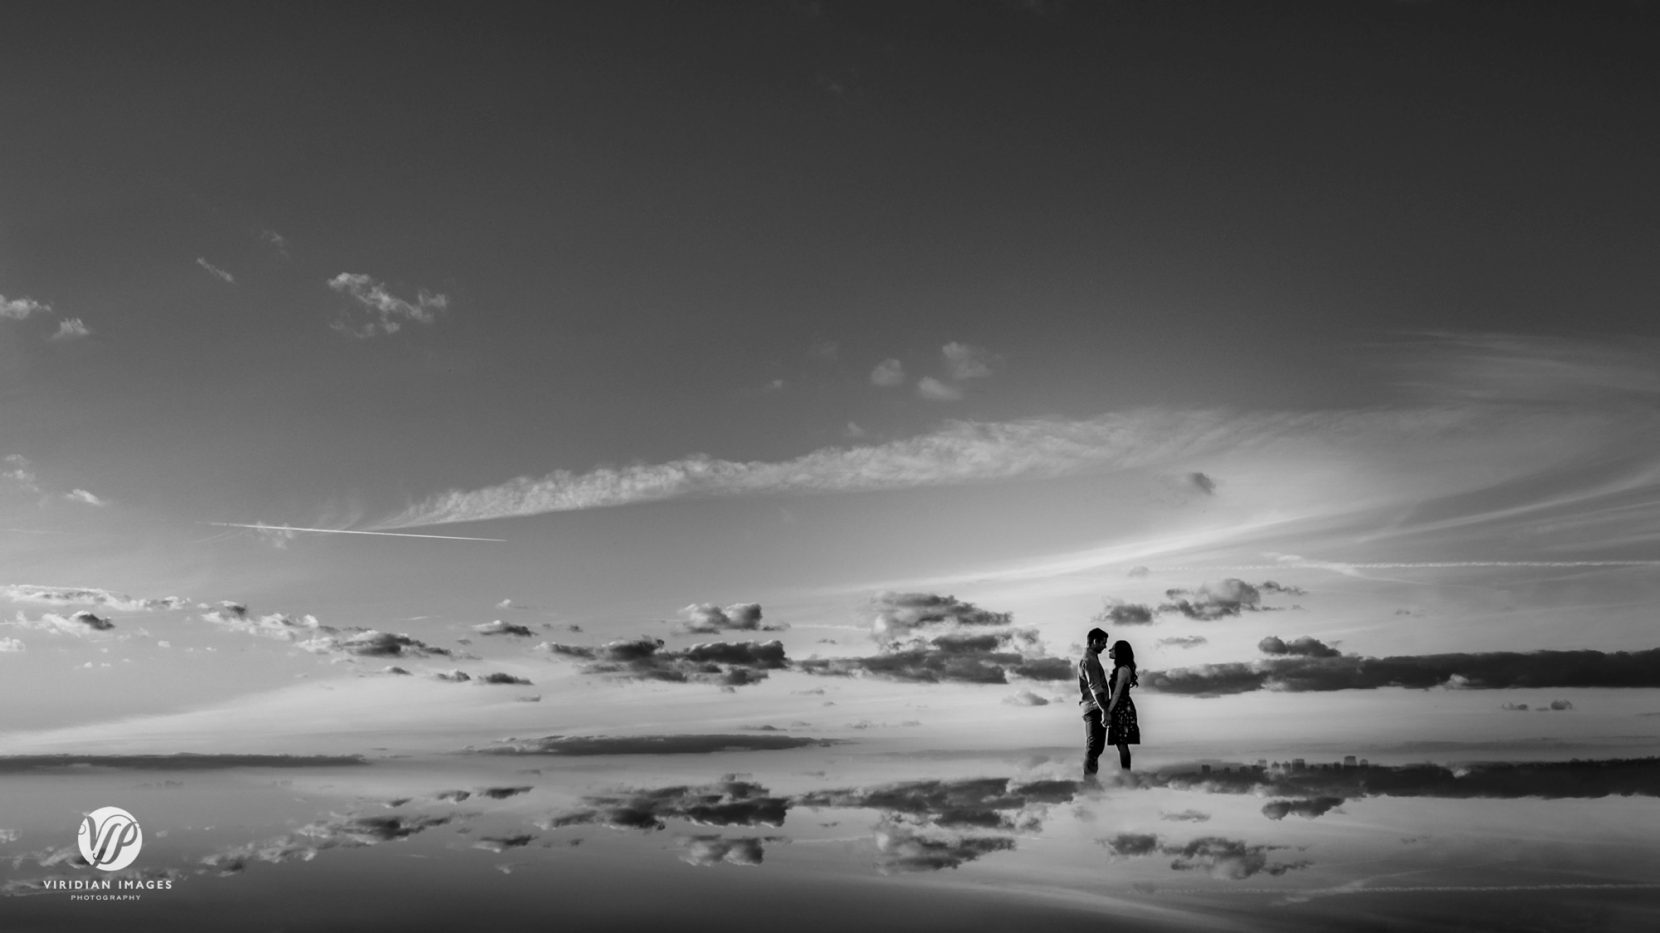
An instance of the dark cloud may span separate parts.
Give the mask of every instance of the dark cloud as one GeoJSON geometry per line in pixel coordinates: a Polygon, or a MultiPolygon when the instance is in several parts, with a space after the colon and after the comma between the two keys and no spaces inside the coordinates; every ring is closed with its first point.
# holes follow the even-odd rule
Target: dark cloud
{"type": "Polygon", "coordinates": [[[455,669],[447,672],[440,672],[434,675],[438,679],[453,682],[467,682],[471,680],[471,675],[459,669],[455,669]]]}
{"type": "Polygon", "coordinates": [[[1008,626],[1012,621],[1012,614],[986,610],[952,596],[921,593],[884,592],[871,602],[872,632],[877,641],[885,644],[897,642],[910,636],[918,629],[931,626],[982,627],[1008,626]]]}
{"type": "Polygon", "coordinates": [[[106,631],[115,627],[114,623],[107,618],[100,617],[89,610],[81,610],[72,614],[69,618],[71,622],[99,631],[106,631]]]}
{"type": "Polygon", "coordinates": [[[705,754],[714,752],[744,750],[752,751],[789,749],[816,746],[825,747],[838,743],[830,740],[775,734],[745,735],[710,734],[685,735],[603,736],[550,736],[538,739],[513,742],[471,750],[479,753],[501,755],[550,755],[573,756],[626,755],[705,754]]]}
{"type": "Polygon", "coordinates": [[[471,627],[474,631],[486,636],[499,635],[518,637],[531,637],[535,634],[529,627],[520,624],[508,623],[498,619],[487,623],[482,623],[471,627]]]}
{"type": "Polygon", "coordinates": [[[1167,821],[1188,822],[1204,822],[1209,821],[1211,815],[1192,809],[1173,813],[1161,813],[1160,818],[1167,821]]]}
{"type": "Polygon", "coordinates": [[[1146,605],[1125,603],[1112,601],[1092,618],[1092,622],[1106,628],[1110,631],[1113,626],[1128,626],[1152,624],[1154,615],[1153,610],[1146,605]]]}
{"type": "Polygon", "coordinates": [[[1259,587],[1260,591],[1266,593],[1274,593],[1295,596],[1300,596],[1307,595],[1306,591],[1298,587],[1294,586],[1283,585],[1277,582],[1270,580],[1262,583],[1259,587]]]}
{"type": "Polygon", "coordinates": [[[479,683],[494,685],[534,685],[528,679],[511,675],[504,673],[496,672],[485,675],[479,679],[479,683]]]}
{"type": "Polygon", "coordinates": [[[487,787],[477,791],[478,796],[496,800],[505,799],[524,794],[534,790],[532,785],[519,786],[487,787]]]}
{"type": "Polygon", "coordinates": [[[1189,649],[1206,644],[1208,640],[1202,636],[1179,636],[1160,639],[1154,644],[1161,646],[1178,647],[1184,649],[1189,649]]]}
{"type": "Polygon", "coordinates": [[[1172,589],[1167,591],[1166,596],[1173,601],[1159,606],[1159,612],[1179,612],[1190,618],[1203,621],[1211,621],[1225,617],[1239,615],[1245,611],[1258,611],[1262,610],[1260,589],[1236,578],[1228,578],[1218,582],[1205,584],[1195,591],[1172,589]]]}
{"type": "Polygon", "coordinates": [[[342,637],[338,630],[324,626],[317,629],[318,634],[307,641],[300,643],[300,647],[319,653],[334,653],[362,657],[407,657],[452,656],[451,650],[429,645],[406,634],[376,631],[372,629],[360,629],[342,637]]]}
{"type": "Polygon", "coordinates": [[[500,854],[510,849],[525,847],[535,840],[535,836],[528,834],[520,834],[511,836],[488,836],[482,837],[474,843],[473,847],[500,854]]]}
{"type": "Polygon", "coordinates": [[[1270,864],[1267,853],[1276,847],[1246,844],[1242,841],[1216,837],[1203,837],[1179,846],[1164,847],[1162,852],[1175,856],[1170,868],[1181,871],[1201,870],[1219,879],[1239,880],[1263,873],[1276,876],[1310,865],[1307,861],[1270,864]]]}
{"type": "Polygon", "coordinates": [[[1116,855],[1131,857],[1151,855],[1159,850],[1159,836],[1152,834],[1133,834],[1125,833],[1108,840],[1102,840],[1102,844],[1116,855]]]}
{"type": "MultiPolygon", "coordinates": [[[[1070,660],[1045,657],[1035,630],[1006,630],[993,632],[959,631],[928,637],[911,637],[883,642],[882,653],[875,656],[813,659],[797,662],[796,669],[811,674],[834,676],[870,675],[896,680],[925,683],[957,682],[962,683],[1007,684],[1011,676],[1040,681],[1065,680],[1075,676],[1070,660]]],[[[978,622],[974,624],[1004,624],[1008,617],[1002,614],[1003,622],[978,622]]]]}
{"type": "Polygon", "coordinates": [[[626,829],[660,830],[666,827],[665,820],[674,819],[705,825],[730,826],[783,826],[790,804],[787,798],[772,795],[763,785],[734,778],[728,778],[714,784],[697,786],[674,786],[613,795],[596,795],[583,798],[585,809],[551,817],[544,829],[592,823],[626,829]]]}
{"type": "Polygon", "coordinates": [[[1079,786],[1074,782],[1051,780],[1023,783],[1007,778],[974,778],[951,781],[929,780],[897,783],[867,788],[820,790],[799,796],[794,802],[802,806],[875,809],[908,816],[935,827],[1013,830],[1035,828],[1036,815],[1047,806],[1072,801],[1079,786]]]}
{"type": "Polygon", "coordinates": [[[1186,480],[1190,486],[1206,495],[1214,495],[1216,484],[1212,478],[1200,471],[1187,474],[1186,480]]]}
{"type": "Polygon", "coordinates": [[[878,869],[883,873],[934,871],[957,867],[991,853],[1015,849],[1015,840],[1000,836],[976,836],[952,834],[934,835],[907,824],[889,821],[879,826],[876,835],[878,869]]]}
{"type": "Polygon", "coordinates": [[[1265,654],[1281,656],[1287,655],[1318,658],[1339,657],[1342,653],[1326,645],[1318,639],[1306,636],[1287,642],[1276,636],[1269,636],[1258,642],[1258,648],[1265,654]]]}
{"type": "Polygon", "coordinates": [[[1374,796],[1513,799],[1527,797],[1562,798],[1597,798],[1611,795],[1660,797],[1660,758],[1576,760],[1561,762],[1494,762],[1451,767],[1429,763],[1401,766],[1326,764],[1261,768],[1247,765],[1219,767],[1183,766],[1141,776],[1141,786],[1315,800],[1322,798],[1356,799],[1374,796]]]}
{"type": "Polygon", "coordinates": [[[611,642],[596,649],[545,642],[538,647],[552,653],[591,662],[584,667],[584,673],[610,675],[674,682],[702,682],[734,687],[765,680],[768,671],[785,669],[790,665],[781,642],[711,643],[693,645],[683,651],[665,651],[662,639],[641,638],[611,642]]]}
{"type": "Polygon", "coordinates": [[[309,861],[325,850],[337,848],[358,848],[396,842],[430,829],[452,823],[454,816],[401,815],[346,815],[307,825],[292,833],[266,840],[230,847],[201,858],[200,863],[205,869],[224,875],[241,873],[253,862],[280,863],[295,861],[309,861]]]}
{"type": "Polygon", "coordinates": [[[155,770],[160,771],[189,771],[252,767],[271,768],[304,768],[366,765],[369,761],[360,755],[326,756],[239,754],[196,754],[182,753],[162,755],[40,755],[0,756],[0,773],[55,770],[90,767],[105,769],[155,770]]]}
{"type": "Polygon", "coordinates": [[[1142,673],[1141,678],[1145,686],[1162,692],[1207,695],[1232,694],[1267,688],[1295,692],[1392,687],[1423,688],[1446,686],[1475,689],[1559,687],[1660,687],[1660,648],[1637,652],[1564,651],[1467,653],[1379,658],[1353,657],[1284,657],[1250,663],[1229,663],[1142,673]]]}
{"type": "Polygon", "coordinates": [[[1309,819],[1317,818],[1346,802],[1340,797],[1321,796],[1321,797],[1284,800],[1273,800],[1262,807],[1262,814],[1273,820],[1280,820],[1289,815],[1294,815],[1309,819]]]}

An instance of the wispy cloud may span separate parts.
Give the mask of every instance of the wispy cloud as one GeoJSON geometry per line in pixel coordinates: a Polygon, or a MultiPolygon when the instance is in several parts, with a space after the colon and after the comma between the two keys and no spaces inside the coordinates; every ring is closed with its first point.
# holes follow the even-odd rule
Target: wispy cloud
{"type": "Polygon", "coordinates": [[[0,295],[0,319],[23,320],[35,314],[49,314],[53,312],[50,305],[28,297],[10,298],[0,295]]]}
{"type": "Polygon", "coordinates": [[[204,258],[198,257],[195,263],[210,274],[224,283],[234,285],[236,281],[235,277],[229,272],[214,265],[204,258]]]}
{"type": "Polygon", "coordinates": [[[889,358],[879,363],[871,372],[870,380],[873,385],[883,388],[893,388],[903,385],[907,378],[904,368],[900,360],[889,358]]]}
{"type": "MultiPolygon", "coordinates": [[[[824,448],[784,462],[734,461],[696,455],[659,464],[601,467],[583,473],[561,470],[539,477],[521,477],[500,485],[438,494],[372,527],[384,530],[607,507],[680,498],[853,492],[1053,478],[1167,462],[1230,447],[1252,447],[1265,436],[1318,432],[1325,426],[1336,427],[1337,418],[1274,414],[1252,416],[1219,411],[1169,412],[1142,410],[1079,421],[1036,419],[1008,422],[950,421],[932,433],[875,445],[824,448]]],[[[1410,430],[1408,418],[1376,414],[1357,416],[1379,432],[1410,430]]],[[[1459,419],[1430,416],[1413,421],[1421,431],[1459,419]]],[[[1349,424],[1342,433],[1358,430],[1349,424]]]]}
{"type": "Polygon", "coordinates": [[[961,400],[965,395],[962,389],[929,376],[921,378],[917,384],[917,394],[922,398],[927,400],[944,402],[961,400]]]}
{"type": "Polygon", "coordinates": [[[21,455],[7,455],[0,463],[6,468],[0,474],[0,479],[4,479],[33,494],[39,494],[41,489],[38,483],[38,477],[30,461],[21,455]]]}
{"type": "Polygon", "coordinates": [[[446,295],[420,289],[414,302],[395,296],[382,284],[363,274],[342,273],[327,281],[330,288],[349,297],[353,303],[341,318],[332,325],[336,329],[354,336],[364,338],[395,333],[407,323],[432,324],[440,313],[447,309],[449,301],[446,295]]]}
{"type": "Polygon", "coordinates": [[[58,329],[49,339],[56,341],[65,341],[81,339],[90,336],[92,332],[79,317],[65,319],[60,322],[58,329]]]}

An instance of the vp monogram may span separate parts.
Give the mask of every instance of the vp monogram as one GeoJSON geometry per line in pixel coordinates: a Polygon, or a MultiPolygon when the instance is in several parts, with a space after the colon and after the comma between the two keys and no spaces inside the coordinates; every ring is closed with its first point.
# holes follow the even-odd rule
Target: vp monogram
{"type": "Polygon", "coordinates": [[[85,816],[78,831],[77,839],[81,855],[95,868],[106,871],[116,871],[127,867],[137,858],[142,847],[142,833],[139,823],[130,813],[118,807],[106,806],[85,816]]]}

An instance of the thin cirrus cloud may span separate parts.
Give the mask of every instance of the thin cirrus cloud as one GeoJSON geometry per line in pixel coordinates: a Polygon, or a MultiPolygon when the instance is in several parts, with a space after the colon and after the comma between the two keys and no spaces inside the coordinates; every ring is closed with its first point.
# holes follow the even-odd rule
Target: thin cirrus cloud
{"type": "Polygon", "coordinates": [[[204,258],[198,257],[195,264],[225,284],[236,285],[236,279],[233,274],[214,265],[204,258]]]}
{"type": "Polygon", "coordinates": [[[327,281],[331,289],[350,298],[352,303],[332,326],[337,330],[361,338],[397,333],[406,323],[432,324],[440,313],[448,309],[449,299],[443,294],[420,289],[412,302],[392,294],[385,285],[364,274],[342,273],[327,281]]]}

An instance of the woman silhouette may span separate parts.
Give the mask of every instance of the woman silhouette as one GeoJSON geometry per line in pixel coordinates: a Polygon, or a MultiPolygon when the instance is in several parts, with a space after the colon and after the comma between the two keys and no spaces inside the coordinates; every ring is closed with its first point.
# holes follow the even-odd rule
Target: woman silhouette
{"type": "Polygon", "coordinates": [[[1112,659],[1113,667],[1109,681],[1111,692],[1106,716],[1107,724],[1107,744],[1117,746],[1122,770],[1129,770],[1131,765],[1129,745],[1140,744],[1140,734],[1136,708],[1130,696],[1130,689],[1138,684],[1133,650],[1127,641],[1119,640],[1108,650],[1108,657],[1112,659]]]}

